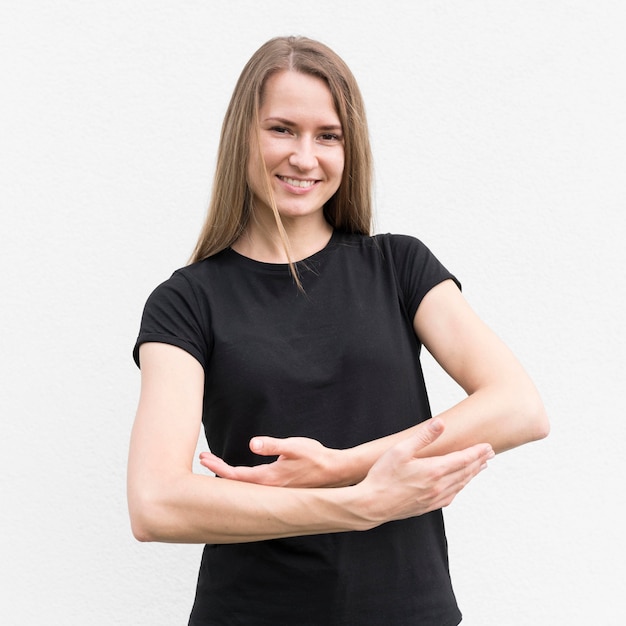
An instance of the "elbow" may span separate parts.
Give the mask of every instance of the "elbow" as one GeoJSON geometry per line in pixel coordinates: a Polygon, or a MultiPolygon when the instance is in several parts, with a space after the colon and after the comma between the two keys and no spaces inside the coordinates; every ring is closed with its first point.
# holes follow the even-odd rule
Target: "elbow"
{"type": "Polygon", "coordinates": [[[152,536],[152,535],[146,532],[144,528],[136,525],[131,522],[131,528],[133,536],[137,541],[142,542],[148,542],[155,541],[152,536]]]}
{"type": "Polygon", "coordinates": [[[544,439],[550,434],[550,424],[543,402],[536,392],[530,395],[524,412],[525,416],[524,420],[527,439],[529,442],[544,439]]]}
{"type": "Polygon", "coordinates": [[[543,409],[543,405],[536,415],[533,422],[532,441],[540,440],[545,438],[549,435],[550,431],[550,425],[549,420],[544,408],[543,409]]]}
{"type": "Polygon", "coordinates": [[[145,493],[140,494],[134,493],[129,495],[128,502],[131,531],[135,539],[140,542],[150,542],[167,541],[166,522],[166,518],[164,506],[156,498],[152,497],[145,493]]]}
{"type": "Polygon", "coordinates": [[[154,517],[149,514],[143,507],[130,506],[129,508],[131,532],[135,539],[140,542],[151,542],[158,541],[158,533],[154,521],[154,517]]]}
{"type": "Polygon", "coordinates": [[[503,407],[503,411],[499,414],[497,430],[499,434],[494,443],[496,451],[501,452],[523,445],[546,438],[549,434],[550,430],[549,420],[543,403],[536,389],[532,386],[526,386],[522,389],[516,388],[511,390],[503,407]]]}
{"type": "Polygon", "coordinates": [[[148,520],[142,518],[136,515],[131,515],[130,518],[132,534],[137,541],[142,542],[152,542],[158,540],[151,525],[148,520]]]}

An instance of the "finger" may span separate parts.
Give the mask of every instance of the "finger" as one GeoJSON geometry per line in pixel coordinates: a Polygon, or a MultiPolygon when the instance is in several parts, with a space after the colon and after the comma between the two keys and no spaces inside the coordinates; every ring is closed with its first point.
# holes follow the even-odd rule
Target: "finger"
{"type": "MultiPolygon", "coordinates": [[[[477,475],[486,468],[489,460],[494,457],[494,452],[489,444],[478,444],[467,449],[451,453],[439,458],[443,463],[440,469],[441,473],[441,477],[447,476],[450,485],[457,485],[458,490],[463,488],[477,475]]],[[[438,471],[432,477],[437,479],[438,471]]]]}
{"type": "Polygon", "coordinates": [[[493,457],[494,453],[489,444],[479,444],[469,448],[439,457],[432,457],[424,459],[417,459],[415,463],[428,463],[434,461],[440,467],[429,473],[432,482],[431,486],[434,490],[434,496],[428,509],[445,507],[449,505],[462,490],[480,473],[487,467],[487,461],[493,457]]]}
{"type": "Polygon", "coordinates": [[[445,425],[442,419],[438,418],[432,418],[421,423],[419,428],[415,436],[418,446],[415,450],[420,450],[436,440],[443,432],[445,428],[445,425]]]}
{"type": "Polygon", "coordinates": [[[450,458],[455,460],[458,471],[463,471],[463,469],[476,466],[481,467],[494,457],[495,453],[489,443],[480,443],[460,451],[452,453],[450,458]]]}
{"type": "Polygon", "coordinates": [[[218,457],[205,452],[201,458],[200,461],[203,466],[222,478],[244,482],[266,484],[268,480],[267,474],[268,465],[262,465],[250,467],[246,466],[231,466],[218,457]]]}
{"type": "Polygon", "coordinates": [[[267,456],[278,456],[287,452],[288,452],[288,447],[285,439],[281,439],[267,436],[258,436],[251,439],[249,445],[251,451],[258,455],[267,456]]]}
{"type": "Polygon", "coordinates": [[[395,446],[395,451],[405,458],[412,458],[420,451],[438,438],[443,432],[445,427],[443,421],[439,418],[432,418],[420,424],[416,433],[412,436],[402,441],[395,446]]]}
{"type": "Polygon", "coordinates": [[[209,452],[204,452],[200,454],[200,463],[205,467],[217,475],[227,478],[230,478],[235,470],[236,469],[229,465],[219,457],[209,452]]]}
{"type": "Polygon", "coordinates": [[[494,454],[492,451],[486,455],[482,455],[459,470],[454,474],[455,482],[451,485],[446,498],[446,493],[441,493],[442,499],[441,506],[448,506],[465,487],[484,470],[488,467],[488,461],[494,454]]]}

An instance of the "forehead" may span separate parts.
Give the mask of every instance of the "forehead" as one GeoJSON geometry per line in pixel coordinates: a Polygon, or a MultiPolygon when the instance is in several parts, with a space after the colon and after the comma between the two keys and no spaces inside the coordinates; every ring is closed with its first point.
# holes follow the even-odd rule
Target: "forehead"
{"type": "Polygon", "coordinates": [[[270,76],[265,83],[260,104],[260,117],[270,116],[285,117],[287,113],[320,117],[327,119],[331,117],[336,124],[339,120],[332,95],[325,81],[319,77],[290,70],[284,70],[270,76]]]}

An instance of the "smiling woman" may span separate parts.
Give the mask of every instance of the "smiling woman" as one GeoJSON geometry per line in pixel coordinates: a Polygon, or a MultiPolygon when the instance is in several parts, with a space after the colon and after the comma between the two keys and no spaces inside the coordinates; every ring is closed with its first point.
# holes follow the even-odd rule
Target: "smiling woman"
{"type": "Polygon", "coordinates": [[[323,626],[456,625],[462,620],[450,579],[442,510],[500,452],[548,435],[548,421],[535,387],[515,357],[472,311],[460,293],[458,281],[417,238],[399,235],[371,235],[371,157],[363,104],[356,82],[344,62],[323,44],[304,38],[275,38],[261,47],[244,68],[224,119],[210,209],[191,262],[154,290],[146,303],[133,355],[142,372],[141,394],[131,439],[128,469],[128,502],[133,533],[141,541],[205,543],[190,626],[308,624],[323,626]],[[467,394],[465,400],[432,418],[420,363],[421,346],[426,348],[467,394]],[[191,466],[201,425],[212,450],[201,454],[201,463],[216,475],[195,474],[191,466]]]}
{"type": "MultiPolygon", "coordinates": [[[[199,261],[233,245],[241,236],[256,215],[252,208],[252,198],[249,180],[251,162],[256,161],[264,168],[264,157],[259,151],[261,140],[261,109],[268,94],[268,84],[277,74],[288,73],[311,84],[323,84],[332,99],[331,128],[320,128],[326,141],[334,142],[334,136],[340,137],[343,148],[343,170],[339,187],[324,205],[324,220],[332,227],[347,232],[369,234],[371,227],[371,153],[364,105],[356,80],[343,60],[333,51],[319,42],[305,38],[275,38],[261,46],[245,66],[238,80],[223,122],[210,207],[191,260],[199,261]]],[[[268,171],[254,173],[260,196],[273,211],[276,224],[272,246],[276,255],[290,258],[290,267],[297,283],[297,269],[291,261],[301,255],[289,253],[298,245],[287,236],[273,197],[273,185],[268,171]]],[[[273,126],[277,133],[289,133],[291,119],[277,119],[273,126]]],[[[325,98],[318,89],[317,98],[325,98]]]]}
{"type": "Polygon", "coordinates": [[[248,183],[252,196],[255,219],[247,228],[246,235],[232,245],[235,250],[258,261],[279,262],[298,261],[321,249],[330,239],[332,228],[324,216],[324,207],[336,192],[341,182],[344,168],[344,151],[342,129],[329,88],[322,79],[295,71],[286,70],[270,76],[263,88],[258,124],[251,129],[251,151],[248,166],[248,183]],[[280,242],[275,241],[276,212],[284,227],[295,258],[290,259],[280,242]],[[319,233],[320,238],[311,238],[311,233],[319,233]]]}

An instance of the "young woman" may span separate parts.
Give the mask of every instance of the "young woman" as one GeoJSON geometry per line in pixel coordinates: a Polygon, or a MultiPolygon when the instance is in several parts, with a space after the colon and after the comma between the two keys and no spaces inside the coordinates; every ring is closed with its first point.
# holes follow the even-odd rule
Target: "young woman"
{"type": "Polygon", "coordinates": [[[465,485],[484,468],[494,454],[548,435],[548,422],[535,387],[514,356],[476,316],[461,295],[457,281],[419,240],[406,236],[371,236],[370,187],[371,158],[363,103],[356,82],[344,62],[326,46],[305,38],[276,38],[263,45],[244,67],[224,120],[210,210],[191,263],[157,288],[147,301],[134,354],[142,373],[141,395],[131,442],[128,475],[128,500],[133,534],[141,541],[205,543],[190,625],[454,625],[462,620],[450,583],[442,511],[465,485]],[[423,344],[467,394],[466,399],[433,419],[431,415],[418,356],[423,344]],[[211,448],[200,459],[216,476],[193,474],[192,462],[201,423],[211,448]]]}

